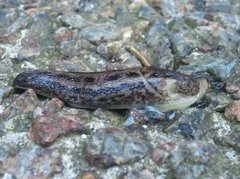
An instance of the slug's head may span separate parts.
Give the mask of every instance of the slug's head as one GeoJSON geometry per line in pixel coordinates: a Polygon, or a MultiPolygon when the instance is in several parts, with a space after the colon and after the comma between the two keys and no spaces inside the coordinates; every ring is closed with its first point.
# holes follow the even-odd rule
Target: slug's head
{"type": "Polygon", "coordinates": [[[200,90],[200,83],[199,79],[194,78],[190,77],[187,78],[183,80],[176,80],[174,90],[175,92],[180,94],[189,96],[193,96],[197,95],[200,90]]]}
{"type": "Polygon", "coordinates": [[[166,78],[165,81],[164,91],[165,95],[164,102],[158,106],[162,112],[173,110],[184,109],[188,107],[196,102],[202,98],[206,92],[208,88],[208,82],[204,79],[195,78],[190,76],[181,76],[181,78],[166,78]]]}
{"type": "Polygon", "coordinates": [[[152,69],[147,68],[142,71],[146,80],[147,80],[151,87],[153,87],[156,92],[161,96],[161,100],[159,105],[159,110],[162,112],[187,108],[188,107],[197,101],[201,99],[207,90],[208,88],[208,84],[206,80],[193,77],[194,76],[184,75],[184,74],[169,70],[161,69],[152,69]]]}
{"type": "Polygon", "coordinates": [[[30,72],[25,72],[18,74],[14,80],[13,83],[13,87],[16,88],[25,89],[30,88],[31,85],[33,80],[32,73],[30,72]]]}
{"type": "Polygon", "coordinates": [[[30,89],[28,88],[36,89],[40,88],[49,81],[49,76],[48,72],[44,71],[41,71],[35,70],[33,71],[24,72],[19,74],[18,74],[14,80],[13,85],[13,87],[23,89],[30,89]]]}

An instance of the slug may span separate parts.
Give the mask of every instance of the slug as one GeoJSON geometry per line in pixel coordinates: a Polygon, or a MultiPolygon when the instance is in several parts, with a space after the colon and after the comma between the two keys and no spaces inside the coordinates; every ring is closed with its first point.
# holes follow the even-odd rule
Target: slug
{"type": "Polygon", "coordinates": [[[185,109],[203,97],[208,87],[208,84],[206,80],[193,77],[169,70],[150,67],[145,67],[141,68],[136,68],[98,72],[67,72],[49,71],[37,70],[20,73],[14,80],[13,85],[15,88],[26,89],[31,88],[38,94],[51,98],[56,97],[62,100],[69,105],[78,108],[85,108],[94,109],[98,108],[109,109],[121,109],[142,108],[145,106],[153,106],[162,112],[173,110],[185,109]]]}

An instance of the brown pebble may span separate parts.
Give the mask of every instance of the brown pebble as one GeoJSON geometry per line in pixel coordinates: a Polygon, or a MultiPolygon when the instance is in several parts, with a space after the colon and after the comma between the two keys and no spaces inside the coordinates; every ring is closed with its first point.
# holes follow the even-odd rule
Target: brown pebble
{"type": "Polygon", "coordinates": [[[24,92],[24,93],[17,97],[9,107],[4,110],[2,114],[0,114],[0,117],[7,120],[11,118],[16,115],[26,113],[31,113],[38,105],[39,101],[37,96],[33,90],[32,89],[28,89],[28,90],[24,92]]]}
{"type": "Polygon", "coordinates": [[[72,132],[83,132],[83,126],[76,117],[72,116],[68,116],[48,115],[42,115],[44,116],[40,116],[34,120],[32,126],[29,131],[30,135],[30,136],[34,142],[40,145],[45,146],[50,144],[56,140],[59,136],[68,134],[72,132]]]}
{"type": "Polygon", "coordinates": [[[72,37],[73,36],[73,32],[68,29],[64,27],[61,27],[55,31],[54,36],[54,40],[58,42],[70,40],[72,37]]]}
{"type": "Polygon", "coordinates": [[[81,179],[95,179],[96,178],[93,174],[88,172],[88,173],[83,174],[80,178],[81,179]]]}
{"type": "Polygon", "coordinates": [[[51,114],[61,111],[64,106],[64,102],[60,100],[57,98],[53,98],[49,101],[48,101],[46,105],[44,105],[44,107],[42,109],[42,113],[45,114],[51,114]]]}
{"type": "Polygon", "coordinates": [[[225,112],[224,115],[228,118],[234,120],[236,120],[240,122],[240,100],[235,100],[237,101],[234,101],[229,105],[225,108],[225,112]]]}
{"type": "Polygon", "coordinates": [[[35,108],[36,108],[36,107],[38,100],[38,99],[35,93],[32,89],[28,89],[28,90],[18,97],[14,103],[15,106],[18,107],[19,110],[25,113],[31,111],[35,108]]]}

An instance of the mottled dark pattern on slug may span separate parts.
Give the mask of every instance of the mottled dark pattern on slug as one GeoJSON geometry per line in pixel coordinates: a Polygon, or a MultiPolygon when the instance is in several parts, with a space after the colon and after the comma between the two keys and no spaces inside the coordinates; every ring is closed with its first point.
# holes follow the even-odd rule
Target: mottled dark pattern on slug
{"type": "Polygon", "coordinates": [[[192,96],[197,94],[199,92],[200,86],[199,81],[195,79],[190,78],[188,79],[187,79],[179,81],[176,82],[176,91],[180,93],[183,93],[187,95],[192,95],[192,96]]]}
{"type": "Polygon", "coordinates": [[[158,69],[150,67],[145,67],[143,68],[135,68],[123,70],[116,70],[101,72],[80,73],[45,71],[37,70],[21,73],[15,79],[13,85],[17,88],[24,88],[22,89],[32,88],[37,93],[49,97],[57,97],[72,106],[82,108],[95,108],[120,109],[137,107],[138,108],[147,105],[171,103],[171,100],[176,101],[176,95],[172,95],[173,93],[177,93],[181,99],[181,94],[184,97],[193,96],[199,93],[201,87],[198,79],[172,71],[163,69],[158,69]]]}

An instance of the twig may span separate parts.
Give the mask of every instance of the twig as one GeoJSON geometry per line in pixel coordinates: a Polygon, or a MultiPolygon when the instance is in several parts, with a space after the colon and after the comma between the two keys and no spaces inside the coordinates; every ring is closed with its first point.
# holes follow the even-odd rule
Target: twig
{"type": "Polygon", "coordinates": [[[127,46],[126,49],[135,56],[136,56],[138,60],[142,63],[143,66],[151,66],[151,65],[146,57],[139,51],[135,48],[133,47],[127,46]]]}

